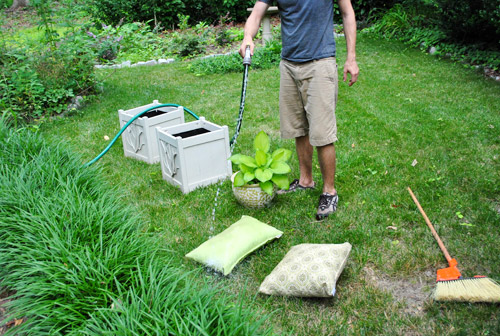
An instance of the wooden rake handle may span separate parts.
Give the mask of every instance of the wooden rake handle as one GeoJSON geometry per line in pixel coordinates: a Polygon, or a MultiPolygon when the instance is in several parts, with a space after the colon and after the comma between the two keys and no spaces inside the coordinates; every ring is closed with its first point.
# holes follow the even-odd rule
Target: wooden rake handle
{"type": "Polygon", "coordinates": [[[423,216],[426,222],[438,244],[445,256],[448,262],[449,263],[450,263],[452,259],[446,248],[443,243],[424,211],[411,189],[408,186],[408,190],[414,202],[423,216]]]}

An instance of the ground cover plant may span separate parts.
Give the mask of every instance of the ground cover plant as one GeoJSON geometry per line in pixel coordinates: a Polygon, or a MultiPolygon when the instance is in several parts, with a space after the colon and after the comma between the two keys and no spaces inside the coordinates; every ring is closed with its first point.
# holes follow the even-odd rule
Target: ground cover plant
{"type": "Polygon", "coordinates": [[[270,334],[265,330],[260,330],[260,317],[254,319],[243,300],[229,300],[226,292],[222,297],[220,286],[192,280],[201,276],[172,266],[160,240],[140,232],[142,220],[120,197],[119,190],[103,179],[99,167],[82,167],[81,156],[71,152],[63,145],[50,145],[27,129],[11,131],[0,120],[0,141],[4,144],[0,156],[0,286],[14,292],[7,307],[7,316],[1,316],[0,331],[2,335],[5,323],[16,326],[7,330],[6,335],[240,335],[270,334]]]}
{"type": "MultiPolygon", "coordinates": [[[[316,222],[313,218],[320,190],[277,196],[272,207],[261,210],[245,210],[233,198],[229,180],[221,184],[213,221],[213,205],[219,185],[202,188],[185,195],[162,180],[160,167],[125,158],[119,144],[98,162],[107,181],[123,188],[122,200],[144,217],[142,230],[151,234],[167,247],[173,265],[187,271],[199,270],[199,265],[185,259],[184,255],[245,215],[250,215],[285,232],[281,238],[249,256],[235,268],[230,276],[223,277],[208,270],[187,277],[194,281],[209,279],[223,286],[223,294],[238,294],[245,288],[245,298],[253,298],[260,284],[293,245],[304,243],[351,243],[353,247],[348,263],[338,282],[336,298],[330,300],[271,297],[258,295],[252,306],[259,312],[276,312],[266,323],[276,334],[313,335],[405,334],[428,335],[496,334],[500,332],[498,304],[437,303],[430,299],[437,269],[445,266],[445,261],[433,238],[406,190],[407,185],[411,187],[465,275],[484,274],[500,280],[498,232],[500,219],[500,164],[498,131],[500,127],[500,84],[458,64],[426,55],[401,43],[375,39],[360,34],[357,54],[362,76],[354,87],[340,86],[338,111],[339,139],[337,146],[337,182],[340,198],[338,212],[325,222],[316,222]]],[[[190,72],[185,62],[156,67],[99,71],[104,91],[77,115],[41,125],[42,136],[50,142],[65,142],[81,154],[83,163],[96,156],[119,129],[117,110],[133,108],[157,99],[162,102],[181,104],[218,125],[228,125],[230,133],[234,132],[241,93],[241,72],[201,75],[190,72]]],[[[262,130],[266,132],[275,146],[294,150],[293,142],[280,140],[278,110],[279,69],[250,70],[243,125],[236,147],[237,152],[251,152],[255,135],[262,130]]],[[[291,157],[292,178],[298,176],[297,158],[291,157]]],[[[345,51],[343,40],[339,40],[339,71],[345,51]]],[[[319,169],[315,160],[315,180],[320,183],[319,169]]]]}

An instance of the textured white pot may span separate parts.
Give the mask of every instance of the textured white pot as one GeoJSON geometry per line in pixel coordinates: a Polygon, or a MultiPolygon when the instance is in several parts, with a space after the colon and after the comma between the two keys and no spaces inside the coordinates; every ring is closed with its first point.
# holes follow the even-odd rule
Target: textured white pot
{"type": "Polygon", "coordinates": [[[228,159],[230,154],[228,128],[207,121],[202,116],[199,120],[179,125],[169,127],[157,128],[158,145],[163,179],[180,188],[183,193],[187,193],[199,187],[212,184],[231,175],[231,163],[228,159]]]}
{"type": "Polygon", "coordinates": [[[236,173],[231,176],[232,187],[233,193],[238,202],[244,206],[248,208],[258,209],[267,207],[270,205],[276,194],[275,190],[273,188],[273,194],[271,195],[262,190],[258,184],[245,185],[238,187],[234,187],[234,178],[236,173]]]}
{"type": "MultiPolygon", "coordinates": [[[[158,149],[158,142],[156,138],[156,127],[164,127],[176,125],[184,123],[184,114],[183,107],[163,107],[150,111],[144,116],[137,119],[126,129],[122,135],[123,148],[125,156],[144,161],[150,164],[157,163],[160,159],[158,149]]],[[[121,128],[136,115],[141,112],[147,109],[161,104],[156,100],[151,104],[146,105],[127,110],[118,110],[121,128]]]]}

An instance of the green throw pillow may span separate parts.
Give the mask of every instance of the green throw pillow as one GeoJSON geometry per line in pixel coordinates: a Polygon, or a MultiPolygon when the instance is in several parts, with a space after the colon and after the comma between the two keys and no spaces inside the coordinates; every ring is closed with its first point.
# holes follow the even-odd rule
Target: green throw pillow
{"type": "Polygon", "coordinates": [[[230,273],[235,266],[244,258],[249,254],[272,239],[281,237],[283,232],[276,229],[252,217],[243,215],[241,219],[222,232],[202,244],[197,248],[186,255],[186,257],[193,259],[226,275],[230,273]]]}
{"type": "Polygon", "coordinates": [[[283,259],[265,279],[259,288],[259,292],[270,295],[309,297],[334,297],[336,282],[344,268],[349,254],[351,250],[351,246],[348,242],[341,244],[302,244],[293,246],[283,259]]]}

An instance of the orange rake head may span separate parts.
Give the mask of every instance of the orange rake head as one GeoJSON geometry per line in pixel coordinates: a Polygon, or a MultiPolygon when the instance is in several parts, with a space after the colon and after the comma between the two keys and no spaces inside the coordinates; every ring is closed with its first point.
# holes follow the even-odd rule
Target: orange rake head
{"type": "Polygon", "coordinates": [[[452,258],[454,259],[449,260],[449,266],[450,267],[437,270],[437,281],[444,281],[457,280],[461,278],[461,274],[457,267],[458,263],[457,263],[456,259],[452,258]]]}

